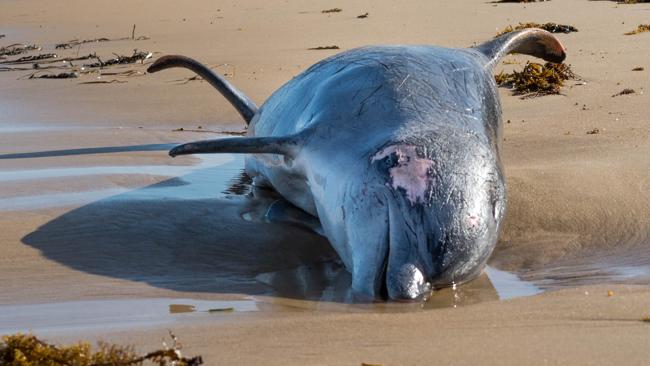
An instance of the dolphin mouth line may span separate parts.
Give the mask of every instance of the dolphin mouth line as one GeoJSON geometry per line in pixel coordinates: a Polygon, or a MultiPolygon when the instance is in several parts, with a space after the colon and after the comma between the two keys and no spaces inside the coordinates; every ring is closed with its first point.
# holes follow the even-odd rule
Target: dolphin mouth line
{"type": "Polygon", "coordinates": [[[391,216],[390,204],[387,204],[386,210],[387,216],[387,229],[385,238],[386,242],[386,247],[385,254],[383,262],[382,277],[380,281],[380,285],[379,292],[380,296],[385,299],[390,299],[389,293],[388,278],[388,267],[390,255],[390,249],[391,227],[392,223],[391,216]]]}
{"type": "Polygon", "coordinates": [[[388,239],[387,244],[387,249],[384,257],[383,264],[383,268],[381,274],[379,293],[382,298],[386,299],[390,299],[388,288],[388,264],[390,256],[390,242],[388,239]]]}

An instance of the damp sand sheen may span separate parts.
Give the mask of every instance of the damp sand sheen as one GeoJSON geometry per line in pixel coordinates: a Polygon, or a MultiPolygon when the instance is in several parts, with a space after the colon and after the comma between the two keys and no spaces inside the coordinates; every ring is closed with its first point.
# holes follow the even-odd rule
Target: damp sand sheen
{"type": "MultiPolygon", "coordinates": [[[[548,20],[576,26],[581,31],[558,36],[567,48],[567,61],[584,82],[567,83],[561,95],[523,100],[501,88],[504,116],[503,161],[507,179],[509,206],[502,236],[484,274],[473,282],[436,292],[425,304],[357,304],[350,300],[349,277],[324,239],[299,227],[271,225],[262,218],[273,197],[250,194],[250,186],[241,179],[243,155],[208,155],[170,159],[165,152],[173,144],[217,136],[196,130],[240,131],[244,128],[235,111],[204,82],[178,83],[192,75],[180,70],[151,79],[147,75],[128,78],[126,83],[80,85],[74,80],[15,80],[22,74],[0,72],[0,334],[30,330],[54,342],[103,339],[145,350],[157,348],[171,328],[190,354],[201,354],[208,364],[432,364],[616,364],[644,364],[649,357],[648,324],[640,320],[650,316],[650,137],[647,71],[629,71],[647,65],[649,33],[622,35],[644,21],[650,4],[620,5],[610,2],[564,1],[525,4],[447,3],[356,4],[195,2],[179,11],[175,2],[161,1],[154,9],[139,0],[89,6],[78,2],[55,8],[40,1],[7,2],[0,12],[0,46],[18,42],[50,45],[75,38],[124,37],[137,22],[137,30],[151,39],[135,42],[139,49],[163,53],[186,54],[231,74],[230,80],[260,105],[276,88],[313,63],[338,51],[307,49],[335,44],[343,50],[367,44],[431,44],[462,47],[486,40],[511,23],[548,20]],[[635,94],[610,97],[626,88],[637,90],[635,94]],[[342,12],[320,13],[337,5],[342,12]],[[129,20],[117,10],[129,9],[129,20]]],[[[134,43],[117,41],[81,45],[80,54],[96,51],[107,56],[132,53],[134,43]]],[[[526,57],[512,56],[496,72],[525,65],[526,57]]]]}

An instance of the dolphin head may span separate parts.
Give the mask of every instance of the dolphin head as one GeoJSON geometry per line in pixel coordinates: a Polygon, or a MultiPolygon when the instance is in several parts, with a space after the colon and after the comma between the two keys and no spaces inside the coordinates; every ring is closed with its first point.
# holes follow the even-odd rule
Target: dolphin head
{"type": "Polygon", "coordinates": [[[501,220],[505,210],[505,189],[499,161],[494,150],[469,138],[452,143],[435,138],[421,138],[408,141],[392,141],[373,150],[355,176],[345,179],[348,183],[335,187],[343,199],[339,201],[343,228],[335,229],[345,235],[338,240],[344,242],[342,257],[350,258],[346,264],[352,271],[354,291],[372,298],[385,297],[392,299],[415,299],[429,292],[432,287],[443,287],[467,281],[479,274],[496,243],[501,220]]]}

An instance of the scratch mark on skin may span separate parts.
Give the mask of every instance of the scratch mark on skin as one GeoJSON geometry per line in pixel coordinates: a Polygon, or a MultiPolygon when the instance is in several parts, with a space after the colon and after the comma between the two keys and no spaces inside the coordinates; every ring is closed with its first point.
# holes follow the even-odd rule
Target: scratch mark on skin
{"type": "Polygon", "coordinates": [[[367,97],[362,100],[360,104],[361,106],[357,115],[359,116],[363,113],[365,106],[366,101],[369,99],[380,90],[383,86],[384,85],[380,85],[374,89],[367,97]]]}
{"type": "Polygon", "coordinates": [[[416,150],[416,146],[410,145],[393,145],[385,148],[380,151],[371,158],[371,162],[382,159],[394,153],[397,158],[397,164],[389,169],[391,180],[391,188],[396,189],[401,188],[405,190],[409,201],[412,205],[426,202],[425,196],[433,180],[430,173],[434,165],[433,161],[427,158],[423,158],[419,156],[416,150]]]}
{"type": "Polygon", "coordinates": [[[396,90],[400,90],[401,88],[410,76],[410,74],[407,74],[406,76],[399,85],[396,90]]]}

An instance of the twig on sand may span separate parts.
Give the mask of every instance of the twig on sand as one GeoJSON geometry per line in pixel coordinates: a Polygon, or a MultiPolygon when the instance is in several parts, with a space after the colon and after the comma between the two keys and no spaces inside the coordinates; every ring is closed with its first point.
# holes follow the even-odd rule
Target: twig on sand
{"type": "Polygon", "coordinates": [[[121,80],[113,79],[109,81],[107,80],[101,80],[91,81],[81,82],[77,84],[83,85],[100,84],[104,84],[123,83],[127,83],[127,81],[121,80]]]}
{"type": "Polygon", "coordinates": [[[8,67],[0,66],[0,72],[20,71],[32,70],[34,68],[32,67],[8,67]]]}
{"type": "Polygon", "coordinates": [[[115,72],[101,72],[100,76],[124,76],[128,77],[141,76],[145,76],[144,72],[136,70],[125,70],[127,71],[115,72]]]}
{"type": "Polygon", "coordinates": [[[170,81],[176,83],[180,85],[183,85],[193,81],[203,81],[203,78],[199,77],[201,76],[196,76],[189,77],[182,79],[178,79],[170,81]]]}
{"type": "Polygon", "coordinates": [[[198,126],[197,129],[187,129],[182,127],[172,130],[172,132],[189,132],[210,133],[222,134],[226,135],[241,136],[246,134],[246,130],[240,131],[232,131],[224,130],[226,131],[212,130],[204,129],[200,126],[198,126]]]}
{"type": "Polygon", "coordinates": [[[40,54],[31,56],[27,56],[21,57],[17,59],[12,60],[8,60],[0,62],[0,63],[9,65],[10,64],[19,64],[32,63],[35,61],[47,60],[55,58],[59,57],[58,56],[58,55],[54,53],[46,53],[44,54],[40,54]]]}
{"type": "Polygon", "coordinates": [[[116,41],[129,40],[133,40],[137,41],[142,40],[147,40],[151,38],[144,36],[140,36],[136,38],[127,37],[111,39],[103,37],[94,39],[79,40],[77,39],[71,40],[67,42],[56,44],[55,47],[57,49],[68,49],[80,46],[84,44],[91,43],[96,43],[116,41]]]}
{"type": "Polygon", "coordinates": [[[55,45],[55,49],[68,49],[76,47],[88,43],[95,43],[115,41],[132,40],[136,41],[145,40],[149,40],[151,37],[143,36],[135,37],[135,33],[136,25],[134,24],[132,28],[131,37],[113,38],[102,37],[93,39],[86,39],[84,40],[74,39],[67,42],[60,43],[55,45]]]}
{"type": "Polygon", "coordinates": [[[342,12],[342,9],[340,8],[333,8],[329,9],[326,9],[321,11],[321,13],[327,14],[330,13],[335,13],[342,12]]]}
{"type": "Polygon", "coordinates": [[[55,45],[55,49],[66,49],[71,48],[82,45],[83,44],[89,43],[93,43],[106,42],[111,41],[111,39],[102,37],[102,38],[91,39],[83,40],[79,40],[75,39],[67,42],[61,43],[55,45]]]}

